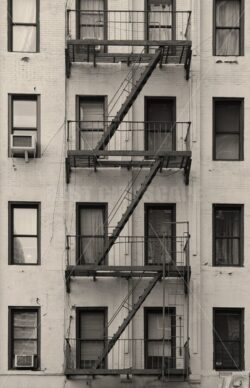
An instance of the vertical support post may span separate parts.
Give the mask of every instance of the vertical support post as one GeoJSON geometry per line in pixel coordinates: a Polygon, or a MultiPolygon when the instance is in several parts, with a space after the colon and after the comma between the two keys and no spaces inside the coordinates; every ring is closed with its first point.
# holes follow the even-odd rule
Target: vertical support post
{"type": "Polygon", "coordinates": [[[166,244],[165,243],[165,238],[164,236],[163,243],[163,253],[162,257],[163,263],[163,275],[162,279],[163,283],[162,289],[163,287],[163,310],[162,308],[163,314],[163,336],[162,347],[163,345],[162,352],[162,379],[164,379],[165,373],[165,367],[164,369],[165,361],[165,309],[166,311],[165,302],[166,304],[165,295],[165,291],[166,287],[165,283],[166,273],[166,262],[164,252],[166,244]]]}

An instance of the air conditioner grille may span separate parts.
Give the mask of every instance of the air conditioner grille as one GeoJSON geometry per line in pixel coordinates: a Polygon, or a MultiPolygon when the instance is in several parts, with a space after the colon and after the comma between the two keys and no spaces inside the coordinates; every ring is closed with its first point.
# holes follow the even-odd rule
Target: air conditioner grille
{"type": "Polygon", "coordinates": [[[32,145],[32,136],[19,136],[15,135],[14,137],[13,135],[13,146],[16,147],[31,147],[32,145]]]}
{"type": "Polygon", "coordinates": [[[25,368],[29,367],[33,367],[34,365],[34,356],[32,355],[16,355],[15,358],[15,367],[25,368]]]}

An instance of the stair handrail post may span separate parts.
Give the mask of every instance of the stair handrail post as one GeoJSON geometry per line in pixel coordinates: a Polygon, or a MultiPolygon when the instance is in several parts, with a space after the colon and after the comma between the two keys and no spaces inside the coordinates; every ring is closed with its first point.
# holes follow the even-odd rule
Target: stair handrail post
{"type": "Polygon", "coordinates": [[[163,241],[163,251],[162,258],[163,264],[162,262],[163,268],[163,273],[162,277],[163,285],[162,287],[163,291],[163,306],[162,310],[163,318],[162,316],[163,321],[163,325],[162,323],[163,328],[163,332],[162,349],[162,379],[164,379],[165,373],[164,367],[165,363],[165,310],[166,310],[165,306],[166,300],[165,293],[166,289],[165,291],[166,284],[165,286],[166,270],[166,262],[164,252],[165,254],[165,245],[166,247],[165,240],[165,236],[164,234],[163,241]]]}

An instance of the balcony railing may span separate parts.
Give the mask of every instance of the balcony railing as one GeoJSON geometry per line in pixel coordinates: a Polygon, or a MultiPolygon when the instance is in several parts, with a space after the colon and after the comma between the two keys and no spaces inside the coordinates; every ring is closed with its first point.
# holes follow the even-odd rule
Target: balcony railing
{"type": "MultiPolygon", "coordinates": [[[[187,376],[189,368],[188,361],[186,355],[188,351],[188,342],[184,342],[184,335],[168,339],[159,338],[156,342],[144,339],[119,339],[110,352],[100,369],[95,369],[95,365],[98,358],[98,354],[94,354],[94,350],[88,354],[89,345],[84,350],[84,346],[87,343],[94,345],[95,341],[88,341],[81,339],[66,339],[66,374],[118,374],[126,373],[137,374],[161,374],[162,372],[166,375],[174,375],[187,376]]],[[[105,341],[96,340],[96,345],[93,349],[102,349],[105,345],[105,341]]],[[[180,330],[183,334],[183,327],[176,327],[176,331],[180,330]]]]}
{"type": "MultiPolygon", "coordinates": [[[[172,151],[190,151],[191,143],[191,122],[167,122],[159,121],[155,122],[143,121],[123,121],[116,132],[109,141],[105,150],[120,151],[151,151],[152,153],[172,151]]],[[[80,150],[93,152],[104,132],[108,128],[112,121],[68,121],[67,126],[67,141],[68,151],[80,150]]]]}
{"type": "Polygon", "coordinates": [[[191,37],[191,11],[139,11],[117,10],[67,10],[67,38],[72,42],[74,40],[89,40],[99,40],[118,41],[122,41],[124,45],[139,41],[147,41],[151,42],[160,41],[190,41],[191,37]]]}
{"type": "MultiPolygon", "coordinates": [[[[127,266],[128,268],[132,266],[160,266],[164,263],[170,267],[189,267],[189,235],[187,231],[187,223],[175,223],[177,235],[172,236],[162,235],[151,235],[147,237],[141,236],[119,236],[112,247],[103,264],[110,266],[127,266]]],[[[78,266],[91,265],[97,263],[103,253],[105,245],[109,237],[97,232],[97,234],[89,236],[85,235],[68,235],[66,239],[67,259],[67,266],[78,266]]]]}

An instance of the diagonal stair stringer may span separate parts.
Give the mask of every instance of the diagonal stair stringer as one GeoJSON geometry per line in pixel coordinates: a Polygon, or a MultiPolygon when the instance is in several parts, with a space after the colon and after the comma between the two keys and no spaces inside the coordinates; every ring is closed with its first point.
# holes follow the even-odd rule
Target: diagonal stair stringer
{"type": "Polygon", "coordinates": [[[125,101],[111,122],[109,126],[102,136],[95,149],[96,150],[103,150],[107,145],[112,137],[131,107],[143,88],[147,81],[150,77],[162,57],[163,50],[160,46],[157,50],[152,58],[141,75],[135,86],[133,86],[125,101]]]}
{"type": "Polygon", "coordinates": [[[98,259],[97,264],[101,264],[119,236],[125,225],[134,211],[147,189],[150,184],[160,168],[161,168],[163,162],[161,158],[156,160],[151,168],[149,173],[146,177],[138,191],[136,192],[135,196],[130,204],[127,208],[125,212],[113,231],[107,243],[104,248],[104,250],[100,258],[98,259]]]}
{"type": "Polygon", "coordinates": [[[162,275],[162,274],[157,273],[154,277],[149,283],[147,287],[145,288],[143,293],[139,298],[135,304],[133,305],[132,309],[124,320],[121,325],[116,332],[108,342],[99,358],[98,359],[96,363],[95,368],[96,369],[100,368],[103,362],[106,358],[109,353],[114,346],[116,342],[120,337],[132,319],[143,303],[155,286],[157,282],[161,279],[162,275]]]}

